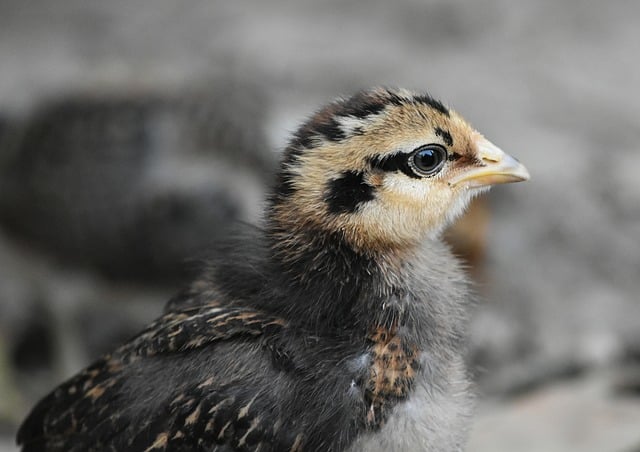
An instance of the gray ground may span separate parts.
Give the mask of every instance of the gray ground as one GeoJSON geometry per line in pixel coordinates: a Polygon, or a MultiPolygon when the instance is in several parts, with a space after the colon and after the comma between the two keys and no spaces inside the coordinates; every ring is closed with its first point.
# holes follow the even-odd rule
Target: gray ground
{"type": "MultiPolygon", "coordinates": [[[[113,270],[126,255],[129,263],[153,261],[154,267],[166,272],[177,254],[144,254],[177,230],[195,229],[184,236],[185,246],[197,249],[207,243],[190,240],[214,220],[200,214],[203,206],[239,206],[232,217],[256,219],[264,177],[277,151],[300,118],[331,97],[378,83],[428,90],[456,108],[490,139],[525,162],[533,177],[530,183],[498,188],[493,193],[485,301],[478,309],[471,330],[473,358],[479,365],[480,408],[469,451],[583,451],[630,452],[640,450],[640,140],[640,60],[636,57],[640,36],[640,3],[629,1],[399,1],[276,1],[60,0],[55,2],[0,0],[0,171],[4,171],[0,207],[0,430],[8,436],[33,399],[112,342],[120,339],[157,314],[176,283],[158,285],[143,272],[125,283],[113,270]],[[96,203],[92,188],[91,181],[113,181],[132,168],[131,135],[112,139],[122,154],[107,153],[114,176],[105,175],[99,160],[79,161],[97,172],[86,184],[28,167],[23,174],[7,163],[22,148],[26,121],[46,100],[77,92],[143,96],[145,106],[159,93],[182,93],[198,86],[194,110],[180,115],[136,112],[131,121],[144,120],[155,142],[143,163],[135,198],[128,205],[96,203]],[[113,230],[140,230],[140,225],[164,225],[140,253],[122,254],[131,247],[113,239],[113,230]],[[184,142],[202,109],[209,111],[199,129],[228,120],[218,130],[246,130],[246,134],[184,142]],[[109,243],[101,258],[78,253],[92,243],[109,243]],[[163,207],[158,214],[135,216],[148,205],[163,207]],[[36,349],[42,352],[14,365],[18,354],[36,349]],[[80,214],[57,215],[67,203],[77,208],[80,214]],[[185,150],[177,156],[166,149],[168,141],[185,150]],[[69,224],[84,228],[77,235],[69,224]]],[[[12,450],[11,440],[0,440],[0,451],[12,450]]],[[[216,226],[212,238],[225,231],[216,226]]]]}

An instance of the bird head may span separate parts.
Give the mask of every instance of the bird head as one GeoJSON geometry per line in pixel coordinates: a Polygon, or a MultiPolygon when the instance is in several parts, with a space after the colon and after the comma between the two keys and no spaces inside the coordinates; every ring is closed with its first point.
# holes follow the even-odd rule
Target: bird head
{"type": "Polygon", "coordinates": [[[337,236],[356,250],[366,252],[397,250],[417,245],[429,237],[435,237],[463,211],[472,198],[495,184],[528,180],[529,175],[525,167],[485,138],[459,115],[428,95],[419,95],[403,90],[378,88],[359,93],[348,99],[338,100],[321,109],[299,128],[285,153],[277,190],[273,198],[271,219],[282,230],[337,236]]]}

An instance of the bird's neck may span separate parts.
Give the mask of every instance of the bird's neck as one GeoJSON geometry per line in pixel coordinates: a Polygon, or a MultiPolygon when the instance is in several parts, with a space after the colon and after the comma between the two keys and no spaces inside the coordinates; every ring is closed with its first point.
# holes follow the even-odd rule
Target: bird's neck
{"type": "Polygon", "coordinates": [[[296,229],[272,224],[268,231],[271,262],[276,281],[288,299],[282,301],[282,308],[287,316],[317,328],[340,329],[356,325],[364,330],[398,323],[398,314],[389,301],[404,295],[402,278],[403,264],[401,259],[393,253],[363,253],[350,244],[340,233],[306,228],[296,229]]]}

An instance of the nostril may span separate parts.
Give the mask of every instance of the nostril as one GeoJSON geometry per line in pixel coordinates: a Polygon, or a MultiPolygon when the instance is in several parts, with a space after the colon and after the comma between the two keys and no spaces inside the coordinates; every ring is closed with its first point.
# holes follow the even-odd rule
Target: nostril
{"type": "Polygon", "coordinates": [[[483,163],[487,164],[491,164],[500,162],[502,160],[498,157],[490,156],[482,156],[481,158],[483,163]]]}
{"type": "Polygon", "coordinates": [[[490,142],[483,138],[477,144],[477,154],[481,161],[486,165],[493,165],[497,164],[502,163],[505,156],[504,152],[490,142]]]}

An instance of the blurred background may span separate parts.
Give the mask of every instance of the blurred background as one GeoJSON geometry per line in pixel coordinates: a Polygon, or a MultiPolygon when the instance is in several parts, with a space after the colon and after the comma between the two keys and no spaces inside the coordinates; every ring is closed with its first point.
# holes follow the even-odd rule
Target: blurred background
{"type": "Polygon", "coordinates": [[[61,381],[133,333],[160,313],[164,303],[190,275],[188,262],[232,231],[236,220],[258,222],[266,189],[287,136],[307,114],[333,97],[378,84],[428,91],[459,111],[492,141],[521,159],[532,173],[531,182],[495,188],[447,236],[469,263],[481,298],[471,322],[469,359],[481,394],[468,450],[473,452],[640,451],[640,94],[640,2],[630,1],[395,0],[277,0],[267,1],[69,0],[0,0],[0,452],[12,451],[16,426],[33,403],[61,381]]]}

